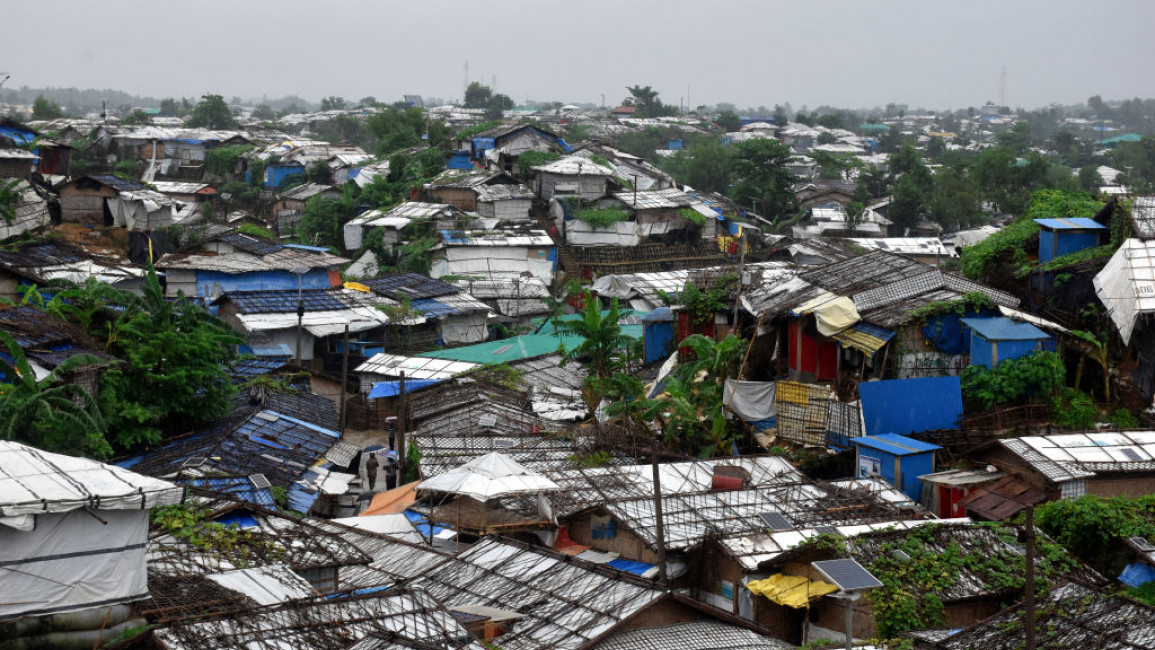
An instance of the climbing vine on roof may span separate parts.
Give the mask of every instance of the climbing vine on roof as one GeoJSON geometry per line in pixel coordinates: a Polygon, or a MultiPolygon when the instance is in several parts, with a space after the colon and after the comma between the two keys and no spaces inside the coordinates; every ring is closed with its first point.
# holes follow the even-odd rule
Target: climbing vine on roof
{"type": "Polygon", "coordinates": [[[1092,218],[1104,205],[1087,193],[1058,190],[1041,190],[1034,193],[1025,212],[1013,222],[976,245],[964,248],[962,252],[962,272],[966,276],[979,281],[989,281],[1002,266],[1009,264],[1016,274],[1020,277],[1031,271],[1032,265],[1025,248],[1032,236],[1039,232],[1040,226],[1033,220],[1043,218],[1092,218]]]}

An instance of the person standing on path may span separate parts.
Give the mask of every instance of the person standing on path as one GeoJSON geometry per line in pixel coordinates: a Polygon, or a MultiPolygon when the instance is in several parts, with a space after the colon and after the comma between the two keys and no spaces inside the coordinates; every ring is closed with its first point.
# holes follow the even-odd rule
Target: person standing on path
{"type": "Polygon", "coordinates": [[[365,465],[369,490],[373,490],[374,488],[379,466],[379,462],[376,457],[376,453],[371,453],[365,465]]]}

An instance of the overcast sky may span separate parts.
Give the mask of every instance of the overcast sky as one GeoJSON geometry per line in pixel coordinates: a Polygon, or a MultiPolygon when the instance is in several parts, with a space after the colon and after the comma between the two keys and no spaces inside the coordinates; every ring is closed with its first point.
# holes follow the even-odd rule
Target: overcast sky
{"type": "Polygon", "coordinates": [[[999,100],[1001,70],[1006,68],[1005,99],[1009,105],[1028,107],[1084,101],[1096,93],[1107,99],[1155,96],[1155,38],[1149,37],[1155,9],[1151,0],[691,0],[201,0],[178,2],[167,0],[0,0],[7,28],[0,42],[0,69],[13,75],[5,86],[112,88],[150,96],[197,96],[207,92],[256,98],[297,94],[313,101],[328,95],[396,101],[404,94],[460,99],[468,60],[469,79],[491,84],[520,103],[527,99],[618,104],[630,84],[653,85],[666,103],[676,104],[688,94],[693,105],[731,102],[741,107],[790,102],[796,110],[802,106],[870,107],[895,102],[932,109],[961,108],[999,100]]]}

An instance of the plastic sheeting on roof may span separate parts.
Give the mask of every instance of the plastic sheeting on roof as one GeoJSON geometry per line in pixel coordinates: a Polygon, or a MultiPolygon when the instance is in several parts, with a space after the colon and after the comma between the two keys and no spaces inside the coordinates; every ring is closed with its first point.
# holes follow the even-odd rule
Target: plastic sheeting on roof
{"type": "Polygon", "coordinates": [[[389,514],[382,514],[331,519],[332,522],[371,532],[383,534],[410,542],[420,544],[424,541],[406,515],[402,513],[393,513],[389,514]]]}
{"type": "Polygon", "coordinates": [[[827,293],[798,307],[793,311],[799,315],[811,313],[815,316],[818,332],[824,336],[831,336],[851,326],[860,320],[859,314],[854,301],[847,297],[827,293]]]}
{"type": "Polygon", "coordinates": [[[12,441],[0,441],[0,523],[22,530],[30,530],[33,526],[33,515],[49,513],[60,513],[86,507],[101,510],[135,510],[180,503],[184,489],[165,481],[141,475],[119,467],[85,459],[47,452],[12,441]]]}
{"type": "Polygon", "coordinates": [[[808,607],[810,601],[814,598],[837,592],[839,587],[820,581],[812,581],[800,576],[790,576],[779,573],[762,580],[752,581],[746,584],[746,588],[756,595],[763,596],[775,603],[795,608],[808,607]]]}
{"type": "Polygon", "coordinates": [[[435,491],[473,497],[481,501],[508,494],[557,490],[561,488],[546,476],[530,471],[506,455],[496,452],[492,452],[468,462],[458,468],[424,481],[415,489],[435,491]]]}
{"type": "Polygon", "coordinates": [[[206,575],[208,579],[228,589],[244,594],[261,605],[272,605],[296,599],[310,597],[314,595],[311,585],[284,564],[271,565],[206,575]]]}
{"type": "Polygon", "coordinates": [[[1125,241],[1093,280],[1096,292],[1118,330],[1125,344],[1128,344],[1140,315],[1155,312],[1155,241],[1144,241],[1132,238],[1125,241]]]}
{"type": "Polygon", "coordinates": [[[775,417],[777,413],[775,398],[776,382],[763,382],[742,380],[738,381],[727,378],[725,382],[723,396],[723,403],[746,422],[760,421],[775,417]]]}
{"type": "MultiPolygon", "coordinates": [[[[400,381],[384,381],[380,382],[375,382],[367,397],[369,399],[376,399],[396,396],[400,394],[400,381]]],[[[438,384],[446,380],[446,378],[436,378],[432,379],[418,379],[406,381],[405,388],[405,393],[408,394],[420,389],[438,384]]]]}

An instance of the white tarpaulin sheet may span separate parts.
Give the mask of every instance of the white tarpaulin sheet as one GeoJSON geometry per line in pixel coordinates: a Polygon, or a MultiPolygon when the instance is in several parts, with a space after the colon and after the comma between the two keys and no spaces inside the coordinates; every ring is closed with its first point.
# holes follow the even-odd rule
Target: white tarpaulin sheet
{"type": "Polygon", "coordinates": [[[404,514],[386,514],[380,515],[358,516],[332,519],[331,522],[386,535],[407,541],[420,544],[424,541],[421,535],[404,514]]]}
{"type": "Polygon", "coordinates": [[[272,605],[296,599],[313,597],[315,593],[310,584],[284,564],[266,566],[206,575],[205,577],[230,590],[244,594],[261,605],[272,605]]]}
{"type": "Polygon", "coordinates": [[[129,510],[101,510],[97,513],[108,523],[103,523],[84,510],[36,515],[34,531],[20,531],[0,525],[0,619],[72,611],[142,599],[148,596],[145,548],[149,511],[137,509],[129,510]]]}
{"type": "Polygon", "coordinates": [[[737,381],[733,379],[725,379],[723,402],[743,420],[748,422],[765,420],[777,415],[775,399],[776,382],[737,381]]]}
{"type": "Polygon", "coordinates": [[[1101,271],[1095,276],[1093,283],[1097,294],[1117,328],[1125,344],[1128,344],[1140,314],[1155,312],[1155,241],[1144,241],[1132,238],[1124,242],[1101,271]]]}
{"type": "Polygon", "coordinates": [[[479,343],[488,339],[487,319],[489,314],[482,312],[461,316],[447,317],[443,319],[440,326],[441,336],[444,343],[454,345],[479,343]]]}
{"type": "Polygon", "coordinates": [[[821,296],[805,303],[794,310],[797,315],[812,313],[816,319],[817,329],[820,334],[828,337],[844,330],[858,322],[860,318],[854,301],[847,297],[837,296],[830,293],[821,296]]]}
{"type": "Polygon", "coordinates": [[[567,222],[565,232],[567,243],[579,246],[637,246],[641,240],[638,224],[632,221],[618,222],[605,227],[596,228],[585,222],[577,219],[567,222]]]}
{"type": "Polygon", "coordinates": [[[46,452],[12,441],[0,441],[0,524],[14,526],[27,519],[23,516],[64,512],[88,506],[101,511],[123,509],[138,510],[155,506],[180,503],[183,489],[168,482],[138,474],[122,468],[86,459],[46,452]]]}
{"type": "Polygon", "coordinates": [[[558,485],[544,475],[530,471],[509,457],[497,452],[492,452],[468,462],[450,471],[426,480],[416,486],[415,490],[427,490],[469,496],[482,501],[508,494],[554,490],[561,489],[558,485]]]}

